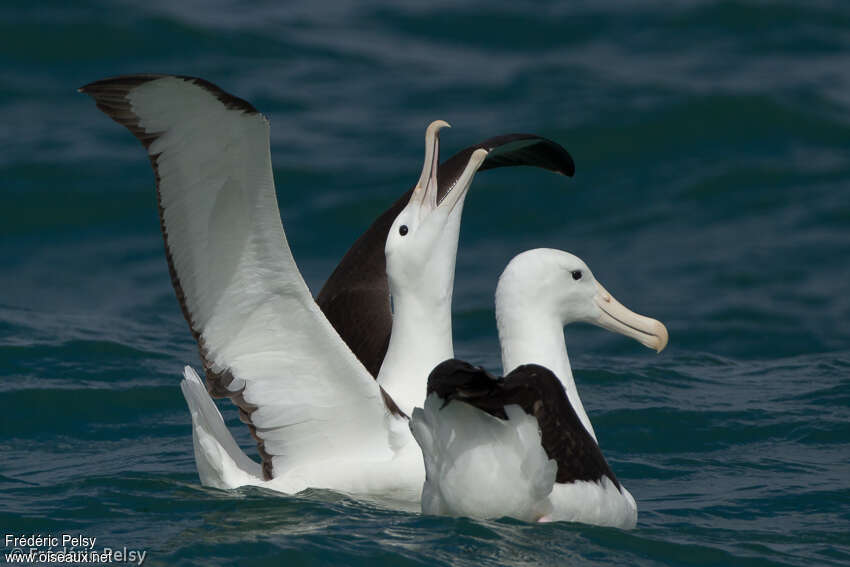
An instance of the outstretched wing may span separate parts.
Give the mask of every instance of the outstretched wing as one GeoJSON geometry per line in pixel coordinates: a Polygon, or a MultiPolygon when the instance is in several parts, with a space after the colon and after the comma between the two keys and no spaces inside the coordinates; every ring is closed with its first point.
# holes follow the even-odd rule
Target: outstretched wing
{"type": "Polygon", "coordinates": [[[361,459],[388,455],[388,407],[377,384],[335,331],[313,299],[294,262],[279,216],[270,158],[268,120],[250,104],[199,78],[158,75],[132,75],[97,81],[79,89],[94,98],[99,108],[134,134],[146,148],[155,173],[162,231],[172,282],[185,317],[199,345],[210,393],[231,397],[256,438],[267,478],[282,466],[356,454],[361,459]]]}
{"type": "MultiPolygon", "coordinates": [[[[372,224],[353,244],[324,285],[317,297],[317,302],[336,330],[373,376],[377,375],[388,347],[392,321],[384,251],[387,235],[392,223],[411,198],[409,190],[375,220],[372,224]]],[[[555,142],[532,134],[509,134],[493,137],[460,151],[440,164],[438,174],[439,187],[438,198],[440,202],[452,190],[474,151],[480,148],[487,149],[488,153],[479,170],[521,165],[538,167],[568,176],[574,175],[575,169],[573,159],[564,148],[555,142]]]]}
{"type": "Polygon", "coordinates": [[[488,373],[484,369],[456,359],[450,359],[435,367],[428,379],[428,394],[435,393],[444,401],[444,406],[454,400],[461,401],[501,419],[507,420],[506,406],[516,404],[526,413],[536,418],[541,432],[541,442],[548,457],[557,463],[556,483],[567,483],[579,480],[586,481],[597,481],[606,475],[619,490],[620,485],[597,444],[584,427],[569,401],[561,383],[554,373],[540,365],[530,364],[519,366],[502,380],[488,373]]]}

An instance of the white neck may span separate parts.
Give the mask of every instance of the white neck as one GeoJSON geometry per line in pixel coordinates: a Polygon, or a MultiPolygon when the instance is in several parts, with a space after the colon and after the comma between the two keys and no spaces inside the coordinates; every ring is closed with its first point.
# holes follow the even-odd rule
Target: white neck
{"type": "Polygon", "coordinates": [[[430,259],[416,283],[409,282],[402,288],[389,281],[393,307],[393,320],[389,346],[378,375],[378,382],[389,394],[401,410],[410,416],[414,407],[422,407],[426,396],[428,376],[435,366],[453,356],[451,308],[456,257],[463,204],[462,199],[451,213],[439,241],[434,243],[430,259]]]}
{"type": "Polygon", "coordinates": [[[571,404],[582,423],[595,440],[596,436],[579,396],[573,376],[564,338],[563,323],[555,312],[537,306],[514,293],[498,288],[496,296],[496,318],[502,354],[503,374],[506,375],[519,366],[525,364],[538,364],[552,371],[562,383],[571,404]]]}
{"type": "Polygon", "coordinates": [[[392,331],[389,346],[378,376],[378,382],[390,395],[399,407],[408,415],[412,415],[413,408],[422,406],[426,395],[427,379],[432,369],[441,362],[454,356],[451,332],[451,294],[438,303],[431,301],[423,301],[413,294],[393,296],[394,308],[392,331]]]}

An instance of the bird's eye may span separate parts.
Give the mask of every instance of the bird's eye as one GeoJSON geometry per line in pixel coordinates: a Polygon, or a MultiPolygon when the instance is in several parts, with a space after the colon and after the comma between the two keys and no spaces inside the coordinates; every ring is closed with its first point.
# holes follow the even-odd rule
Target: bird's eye
{"type": "Polygon", "coordinates": [[[572,277],[574,280],[578,280],[582,278],[582,271],[578,270],[575,270],[571,272],[572,277]]]}
{"type": "Polygon", "coordinates": [[[407,225],[401,225],[399,228],[399,234],[402,236],[406,235],[408,233],[408,229],[407,225]]]}

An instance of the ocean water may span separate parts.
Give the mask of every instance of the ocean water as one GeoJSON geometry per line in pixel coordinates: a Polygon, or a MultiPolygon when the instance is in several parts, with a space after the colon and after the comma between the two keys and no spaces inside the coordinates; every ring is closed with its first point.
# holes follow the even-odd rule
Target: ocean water
{"type": "MultiPolygon", "coordinates": [[[[554,2],[316,2],[298,7],[276,2],[85,1],[0,3],[0,524],[3,534],[96,537],[95,548],[144,550],[147,565],[849,565],[850,551],[850,3],[835,1],[792,2],[741,0],[554,2]],[[272,153],[282,218],[296,259],[315,293],[360,231],[419,176],[424,126],[441,118],[454,125],[442,136],[444,155],[498,133],[531,132],[557,140],[576,158],[577,175],[571,180],[527,168],[481,172],[467,200],[458,259],[454,307],[456,355],[499,371],[492,295],[498,274],[513,254],[532,247],[564,248],[584,258],[598,279],[623,303],[668,325],[671,343],[661,355],[594,327],[568,327],[567,340],[580,392],[610,465],[639,502],[639,527],[628,531],[564,523],[543,525],[422,516],[324,490],[286,496],[255,489],[225,492],[201,487],[194,466],[189,415],[178,387],[183,364],[199,365],[197,350],[171,289],[159,230],[152,172],[140,144],[75,89],[93,80],[136,71],[199,75],[254,103],[272,122],[272,153]]],[[[247,449],[253,443],[229,402],[219,405],[247,449]]]]}

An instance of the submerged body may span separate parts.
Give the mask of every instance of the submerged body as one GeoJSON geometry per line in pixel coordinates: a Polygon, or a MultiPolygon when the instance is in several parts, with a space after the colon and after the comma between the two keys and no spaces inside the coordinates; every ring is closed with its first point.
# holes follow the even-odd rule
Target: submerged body
{"type": "Polygon", "coordinates": [[[564,252],[539,248],[514,257],[500,278],[496,296],[496,309],[505,378],[498,378],[459,360],[448,360],[430,374],[426,404],[412,414],[411,429],[424,454],[426,473],[421,510],[426,513],[487,517],[510,516],[529,521],[574,521],[627,528],[635,526],[638,511],[633,497],[619,482],[603,456],[574,384],[562,327],[573,321],[586,321],[626,334],[659,351],[667,344],[667,331],[659,322],[633,313],[614,300],[594,278],[582,260],[564,252]]]}

